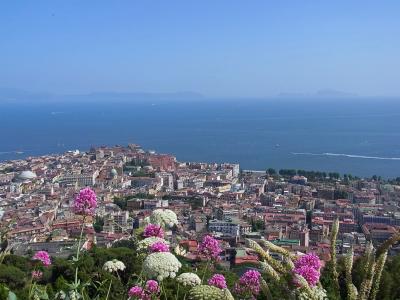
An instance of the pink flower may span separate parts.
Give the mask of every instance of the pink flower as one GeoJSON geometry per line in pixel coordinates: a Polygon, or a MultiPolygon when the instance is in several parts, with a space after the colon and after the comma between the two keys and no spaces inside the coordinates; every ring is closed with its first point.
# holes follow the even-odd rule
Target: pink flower
{"type": "Polygon", "coordinates": [[[227,288],[226,281],[224,276],[220,274],[215,274],[208,280],[208,284],[212,286],[214,286],[218,288],[223,289],[227,288]]]}
{"type": "Polygon", "coordinates": [[[210,235],[206,235],[203,239],[198,248],[199,252],[204,256],[209,259],[213,259],[217,260],[219,258],[219,254],[223,251],[220,247],[219,242],[211,236],[210,235]]]}
{"type": "Polygon", "coordinates": [[[253,270],[249,270],[244,273],[239,280],[239,281],[235,286],[235,292],[240,295],[244,296],[248,296],[253,298],[259,294],[260,290],[260,282],[261,274],[257,271],[253,270]]]}
{"type": "Polygon", "coordinates": [[[169,252],[169,246],[163,242],[162,241],[159,241],[155,242],[149,246],[149,250],[151,253],[158,252],[169,252]]]}
{"type": "Polygon", "coordinates": [[[38,270],[36,271],[37,270],[31,272],[31,273],[33,281],[34,280],[38,280],[43,276],[43,272],[42,272],[38,270]]]}
{"type": "Polygon", "coordinates": [[[148,280],[146,283],[145,290],[151,294],[158,294],[160,290],[158,282],[154,280],[148,280]]]}
{"type": "Polygon", "coordinates": [[[295,262],[295,268],[300,268],[304,266],[308,266],[314,268],[315,270],[319,270],[321,267],[321,262],[318,256],[312,253],[308,254],[306,254],[299,257],[295,262]]]}
{"type": "Polygon", "coordinates": [[[46,267],[51,265],[51,259],[48,253],[49,252],[43,251],[37,251],[33,257],[34,260],[40,260],[43,264],[46,267]]]}
{"type": "Polygon", "coordinates": [[[164,232],[161,226],[153,224],[150,224],[145,227],[143,235],[145,236],[143,237],[155,237],[164,238],[164,232]]]}
{"type": "Polygon", "coordinates": [[[319,271],[315,269],[312,267],[306,265],[298,268],[296,268],[293,270],[295,274],[301,275],[308,283],[311,286],[315,286],[319,280],[320,275],[319,271]]]}
{"type": "Polygon", "coordinates": [[[72,209],[75,214],[81,215],[92,216],[95,214],[95,210],[97,206],[97,198],[95,193],[92,189],[88,188],[81,189],[75,200],[73,204],[72,209]]]}
{"type": "Polygon", "coordinates": [[[131,297],[137,297],[138,299],[142,299],[145,294],[143,289],[139,286],[133,286],[133,288],[132,286],[128,292],[128,296],[131,297]]]}

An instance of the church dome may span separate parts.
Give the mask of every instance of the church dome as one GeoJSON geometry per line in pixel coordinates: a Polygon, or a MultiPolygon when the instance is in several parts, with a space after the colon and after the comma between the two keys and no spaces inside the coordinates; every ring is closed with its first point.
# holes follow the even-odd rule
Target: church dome
{"type": "Polygon", "coordinates": [[[113,168],[110,172],[111,177],[116,177],[118,174],[117,170],[113,168]]]}
{"type": "Polygon", "coordinates": [[[31,180],[37,177],[37,176],[34,172],[27,170],[26,171],[22,171],[18,176],[18,179],[21,180],[31,180]]]}

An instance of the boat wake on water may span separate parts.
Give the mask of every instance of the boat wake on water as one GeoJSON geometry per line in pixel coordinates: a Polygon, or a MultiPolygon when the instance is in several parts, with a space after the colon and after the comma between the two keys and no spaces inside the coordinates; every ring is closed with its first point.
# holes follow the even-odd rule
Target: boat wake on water
{"type": "Polygon", "coordinates": [[[344,157],[353,158],[366,159],[385,160],[399,160],[400,162],[400,157],[386,157],[372,156],[358,155],[352,154],[332,153],[319,153],[301,152],[291,152],[291,154],[296,155],[318,156],[327,156],[344,157]]]}

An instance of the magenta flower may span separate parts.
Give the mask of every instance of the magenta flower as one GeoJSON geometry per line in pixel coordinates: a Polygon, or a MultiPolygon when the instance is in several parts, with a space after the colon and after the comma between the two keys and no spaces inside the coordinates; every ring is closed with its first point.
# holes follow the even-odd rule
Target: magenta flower
{"type": "Polygon", "coordinates": [[[206,235],[198,247],[198,251],[204,256],[209,259],[213,259],[216,260],[219,258],[219,254],[223,251],[220,247],[219,243],[216,239],[209,235],[206,235]]]}
{"type": "Polygon", "coordinates": [[[212,286],[214,286],[218,288],[223,289],[227,288],[227,286],[225,278],[222,274],[215,274],[208,280],[208,284],[212,286]]]}
{"type": "Polygon", "coordinates": [[[48,253],[49,252],[43,251],[37,251],[33,257],[34,260],[40,260],[45,267],[47,267],[51,265],[51,259],[48,253]]]}
{"type": "Polygon", "coordinates": [[[260,290],[260,281],[261,275],[258,271],[254,270],[249,270],[244,273],[239,280],[239,282],[235,284],[235,292],[238,294],[242,296],[248,296],[253,298],[259,294],[260,290]]]}
{"type": "Polygon", "coordinates": [[[158,294],[160,290],[158,282],[154,280],[148,280],[146,283],[145,290],[151,294],[158,294]]]}
{"type": "Polygon", "coordinates": [[[135,297],[139,299],[141,299],[143,298],[145,294],[143,289],[139,286],[132,286],[128,292],[128,296],[131,297],[135,297]]]}
{"type": "Polygon", "coordinates": [[[36,270],[31,272],[32,278],[34,280],[38,280],[43,276],[43,272],[39,271],[40,270],[36,270]]]}
{"type": "Polygon", "coordinates": [[[150,224],[145,227],[143,235],[145,236],[143,237],[155,237],[164,238],[164,232],[161,226],[160,225],[150,224]]]}
{"type": "Polygon", "coordinates": [[[148,248],[151,253],[158,252],[169,252],[169,245],[168,245],[161,241],[157,241],[150,245],[149,248],[148,248]]]}
{"type": "Polygon", "coordinates": [[[92,189],[88,188],[81,189],[75,200],[73,204],[72,209],[75,214],[81,215],[92,216],[95,214],[95,210],[97,206],[97,198],[95,193],[92,189]]]}
{"type": "Polygon", "coordinates": [[[308,266],[314,268],[315,270],[319,270],[321,267],[321,262],[318,256],[312,253],[308,254],[306,254],[299,257],[295,262],[295,268],[300,268],[304,266],[308,266]]]}
{"type": "Polygon", "coordinates": [[[308,283],[311,286],[315,286],[319,280],[320,275],[319,271],[315,269],[312,267],[306,265],[298,268],[296,268],[293,270],[295,274],[301,275],[308,283]]]}

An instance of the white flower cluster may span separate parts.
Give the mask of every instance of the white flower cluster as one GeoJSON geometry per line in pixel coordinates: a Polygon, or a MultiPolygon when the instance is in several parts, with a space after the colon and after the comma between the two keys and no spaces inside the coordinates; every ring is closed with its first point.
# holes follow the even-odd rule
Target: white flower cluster
{"type": "Polygon", "coordinates": [[[178,245],[174,248],[174,250],[175,254],[179,256],[185,256],[187,252],[184,248],[178,245]]]}
{"type": "Polygon", "coordinates": [[[164,227],[168,227],[170,228],[178,224],[177,216],[176,215],[172,210],[166,209],[155,209],[150,217],[150,222],[154,224],[158,224],[164,227]]]}
{"type": "Polygon", "coordinates": [[[145,275],[150,278],[157,278],[158,281],[162,281],[164,279],[169,277],[171,278],[175,278],[176,274],[182,266],[175,256],[169,252],[156,252],[148,255],[144,261],[142,269],[145,275]]]}
{"type": "Polygon", "coordinates": [[[202,284],[201,283],[201,280],[197,274],[193,273],[181,273],[176,279],[177,282],[185,286],[191,286],[191,287],[202,284]]]}
{"type": "Polygon", "coordinates": [[[196,300],[234,300],[234,298],[228,289],[220,289],[216,287],[207,285],[198,285],[194,287],[189,291],[189,299],[196,300]]]}
{"type": "Polygon", "coordinates": [[[114,272],[119,271],[123,271],[126,267],[123,262],[122,262],[118,260],[114,259],[110,261],[107,261],[103,266],[103,270],[104,270],[111,273],[114,272]]]}
{"type": "Polygon", "coordinates": [[[138,251],[146,251],[150,245],[151,246],[153,243],[158,242],[162,242],[168,245],[169,245],[169,242],[161,238],[157,237],[149,237],[144,239],[140,241],[139,240],[138,247],[138,251]]]}
{"type": "Polygon", "coordinates": [[[327,300],[328,298],[326,292],[326,290],[321,287],[316,286],[308,290],[308,292],[307,292],[304,290],[303,290],[299,293],[298,298],[300,300],[327,300]]]}

